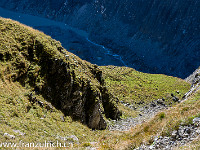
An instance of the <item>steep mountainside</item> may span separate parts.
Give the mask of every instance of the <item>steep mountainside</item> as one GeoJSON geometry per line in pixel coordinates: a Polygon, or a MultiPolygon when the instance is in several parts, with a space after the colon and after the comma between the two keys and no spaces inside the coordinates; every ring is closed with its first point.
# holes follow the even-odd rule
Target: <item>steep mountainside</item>
{"type": "Polygon", "coordinates": [[[39,32],[8,20],[0,19],[0,29],[1,33],[0,37],[1,45],[0,53],[1,69],[1,75],[11,81],[18,81],[24,86],[30,87],[34,91],[28,94],[31,102],[35,103],[37,100],[34,94],[40,93],[50,102],[57,108],[61,110],[66,115],[70,115],[74,119],[86,124],[91,128],[96,129],[106,129],[106,123],[101,112],[104,112],[106,117],[114,119],[119,118],[120,114],[116,105],[116,99],[109,93],[104,85],[104,81],[102,77],[102,72],[98,67],[87,62],[68,52],[62,47],[60,43],[39,32]]]}
{"type": "MultiPolygon", "coordinates": [[[[200,128],[196,125],[200,124],[199,114],[200,102],[200,95],[199,91],[193,94],[180,104],[183,96],[190,88],[191,84],[179,78],[158,74],[146,74],[127,67],[103,66],[94,65],[81,59],[63,48],[59,42],[44,34],[38,31],[12,20],[0,18],[0,123],[0,149],[15,149],[16,146],[25,146],[18,144],[39,143],[54,143],[58,142],[65,143],[68,149],[84,149],[88,148],[99,149],[132,149],[141,146],[141,144],[154,145],[157,141],[151,138],[162,135],[168,137],[172,135],[174,131],[181,130],[189,126],[191,133],[188,137],[196,136],[200,128]],[[5,144],[10,142],[14,142],[13,148],[5,144]],[[122,130],[125,126],[130,126],[127,131],[122,130]],[[139,122],[130,122],[135,119],[140,119],[139,122]],[[157,108],[157,113],[151,112],[157,108]],[[96,129],[106,129],[104,130],[94,130],[96,129]],[[195,120],[195,125],[192,121],[195,120]]],[[[176,136],[186,137],[185,133],[176,136]]],[[[175,138],[175,143],[179,140],[175,138]]],[[[188,140],[192,141],[192,137],[188,140]]]]}
{"type": "MultiPolygon", "coordinates": [[[[90,35],[89,39],[108,48],[115,53],[121,56],[126,65],[135,68],[140,71],[156,73],[163,73],[180,77],[185,78],[197,68],[200,64],[199,56],[200,58],[200,38],[199,34],[200,30],[200,14],[199,10],[200,4],[198,0],[191,1],[187,0],[168,0],[164,1],[154,0],[121,0],[117,1],[99,0],[91,1],[93,0],[67,0],[69,1],[61,0],[57,1],[53,0],[49,1],[45,0],[36,1],[18,0],[1,0],[0,6],[17,11],[41,16],[65,22],[73,26],[87,31],[90,35]]],[[[92,58],[87,58],[87,60],[93,62],[92,58]]],[[[79,54],[83,58],[87,55],[79,54]]],[[[113,60],[113,65],[118,64],[113,60]]]]}

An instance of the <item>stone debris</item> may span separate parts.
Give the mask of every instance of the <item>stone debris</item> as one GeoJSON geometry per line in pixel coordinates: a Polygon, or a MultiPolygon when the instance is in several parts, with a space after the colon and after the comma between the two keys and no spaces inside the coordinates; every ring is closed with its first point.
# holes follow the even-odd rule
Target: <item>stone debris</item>
{"type": "MultiPolygon", "coordinates": [[[[200,117],[197,117],[193,119],[193,123],[191,125],[185,126],[180,126],[178,130],[175,130],[172,132],[170,137],[164,136],[166,137],[159,136],[155,137],[153,143],[150,145],[142,145],[138,148],[135,150],[153,150],[155,149],[170,150],[176,147],[182,146],[189,142],[190,142],[197,138],[200,134],[200,117]]],[[[109,124],[108,129],[112,131],[116,130],[119,131],[127,131],[131,129],[133,127],[146,121],[147,121],[154,116],[159,112],[163,110],[168,109],[168,106],[164,104],[165,99],[157,99],[159,100],[152,101],[149,105],[142,108],[140,110],[141,113],[135,118],[130,118],[119,120],[113,120],[111,123],[115,125],[110,125],[109,124]]],[[[176,98],[173,94],[172,96],[171,94],[172,98],[176,98]]],[[[130,106],[126,104],[125,104],[123,105],[130,106]]]]}
{"type": "Polygon", "coordinates": [[[164,136],[165,137],[160,136],[156,136],[154,139],[153,143],[150,145],[144,145],[146,144],[139,146],[141,147],[134,149],[137,150],[154,150],[158,149],[167,150],[171,150],[177,147],[183,146],[184,145],[196,139],[200,136],[200,118],[198,117],[193,119],[193,124],[192,124],[185,126],[179,126],[179,129],[172,132],[170,137],[164,136]]]}
{"type": "MultiPolygon", "coordinates": [[[[115,125],[109,125],[108,128],[109,130],[114,131],[114,130],[121,131],[127,131],[131,129],[131,128],[148,120],[154,116],[156,114],[162,110],[168,109],[168,108],[164,103],[164,99],[159,99],[150,103],[149,105],[142,108],[140,108],[140,112],[141,112],[138,116],[134,118],[130,118],[118,120],[113,120],[109,123],[115,125]]],[[[126,103],[124,103],[124,105],[135,110],[136,108],[131,105],[129,105],[126,103]]]]}

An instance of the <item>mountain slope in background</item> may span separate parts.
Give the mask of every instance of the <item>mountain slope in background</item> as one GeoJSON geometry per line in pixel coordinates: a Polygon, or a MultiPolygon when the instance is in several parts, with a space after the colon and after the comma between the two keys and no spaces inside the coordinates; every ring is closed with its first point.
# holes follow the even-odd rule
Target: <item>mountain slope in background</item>
{"type": "MultiPolygon", "coordinates": [[[[200,39],[199,35],[200,29],[200,14],[199,10],[200,4],[198,0],[191,1],[185,0],[169,0],[165,1],[151,0],[130,0],[110,1],[100,0],[96,1],[88,0],[67,0],[69,1],[61,0],[57,1],[53,0],[49,1],[45,0],[37,1],[17,0],[19,1],[12,0],[8,1],[2,0],[0,6],[8,9],[45,17],[59,21],[65,22],[70,25],[84,30],[89,33],[89,39],[106,47],[116,54],[120,55],[127,66],[133,67],[138,70],[146,72],[157,73],[162,73],[185,78],[197,68],[200,64],[200,39]]],[[[86,58],[88,51],[80,51],[81,49],[74,52],[82,58],[92,62],[96,61],[99,62],[98,57],[92,58],[86,58]],[[85,52],[87,54],[80,54],[85,52]]],[[[120,65],[114,61],[109,63],[120,65]]],[[[70,48],[75,49],[76,43],[72,47],[70,48]]],[[[50,34],[51,30],[44,32],[50,34]]]]}

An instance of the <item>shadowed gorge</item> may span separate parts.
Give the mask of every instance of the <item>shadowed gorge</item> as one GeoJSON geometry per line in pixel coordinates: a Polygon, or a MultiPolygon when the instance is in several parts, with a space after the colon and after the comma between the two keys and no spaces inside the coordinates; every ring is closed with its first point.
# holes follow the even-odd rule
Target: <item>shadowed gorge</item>
{"type": "MultiPolygon", "coordinates": [[[[154,0],[122,0],[116,1],[100,0],[96,1],[88,0],[70,0],[66,1],[62,0],[56,1],[55,0],[49,1],[45,0],[37,1],[30,1],[22,0],[18,1],[10,0],[11,1],[2,0],[0,6],[8,9],[40,16],[64,22],[74,27],[87,31],[89,34],[89,39],[94,42],[107,48],[113,53],[119,55],[123,61],[127,66],[132,67],[140,71],[154,73],[163,73],[169,75],[177,76],[182,78],[186,78],[190,74],[200,65],[200,38],[199,34],[200,30],[200,14],[199,10],[200,4],[198,0],[191,1],[187,0],[168,0],[164,1],[154,0]]],[[[82,44],[70,41],[66,42],[61,36],[59,40],[70,50],[82,58],[87,60],[93,63],[109,65],[125,65],[109,57],[110,61],[102,59],[105,55],[92,53],[95,51],[104,51],[97,46],[91,49],[91,43],[82,44]],[[88,54],[90,54],[95,57],[88,57],[88,54]],[[77,44],[80,48],[76,50],[77,44]]],[[[52,31],[52,30],[40,27],[46,33],[58,38],[52,31]]]]}

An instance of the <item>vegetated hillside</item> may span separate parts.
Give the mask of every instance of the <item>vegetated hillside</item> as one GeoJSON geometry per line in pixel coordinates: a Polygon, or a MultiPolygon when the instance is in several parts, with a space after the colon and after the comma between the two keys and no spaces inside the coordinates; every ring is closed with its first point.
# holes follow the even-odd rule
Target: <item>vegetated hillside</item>
{"type": "Polygon", "coordinates": [[[168,106],[172,106],[174,103],[174,96],[181,100],[185,93],[189,90],[190,86],[187,82],[183,82],[183,80],[175,77],[158,74],[150,74],[139,72],[132,68],[125,67],[107,66],[100,66],[103,72],[103,76],[105,79],[108,90],[115,96],[120,100],[120,105],[119,103],[120,108],[127,112],[126,115],[132,111],[127,108],[124,108],[124,104],[130,107],[135,109],[143,107],[151,103],[155,104],[155,100],[161,99],[162,100],[164,105],[168,106]]]}
{"type": "Polygon", "coordinates": [[[143,122],[142,124],[138,125],[128,132],[123,133],[116,135],[109,135],[105,136],[105,140],[110,140],[107,142],[116,149],[124,149],[125,146],[128,149],[132,149],[140,147],[144,149],[162,149],[166,148],[167,149],[171,148],[175,149],[192,149],[197,150],[200,148],[200,144],[198,136],[200,135],[199,131],[200,129],[200,112],[199,114],[200,106],[200,91],[198,91],[185,101],[159,113],[148,121],[143,122]],[[118,143],[114,143],[111,138],[115,139],[115,137],[119,139],[118,143]],[[189,134],[185,134],[188,128],[191,132],[189,134]],[[195,117],[199,121],[194,122],[195,117]],[[147,145],[145,147],[140,145],[147,145]],[[126,138],[126,141],[122,140],[126,138]]]}
{"type": "Polygon", "coordinates": [[[20,82],[23,86],[32,88],[34,92],[29,95],[30,101],[35,102],[35,94],[39,93],[56,107],[61,110],[65,115],[69,115],[87,125],[91,128],[98,129],[106,129],[106,123],[102,114],[103,111],[108,118],[117,119],[120,115],[116,105],[115,98],[107,92],[107,90],[104,86],[104,82],[102,76],[102,71],[99,70],[97,66],[84,61],[63,49],[60,43],[39,32],[8,20],[1,19],[0,29],[1,31],[1,41],[0,60],[2,61],[1,66],[1,76],[4,76],[11,81],[20,82]]]}
{"type": "MultiPolygon", "coordinates": [[[[147,74],[136,71],[130,68],[124,67],[105,66],[99,67],[83,60],[62,48],[61,44],[50,37],[40,32],[12,20],[0,18],[0,108],[0,136],[1,142],[18,142],[22,140],[24,142],[43,142],[47,141],[56,142],[57,140],[61,142],[67,142],[72,148],[83,147],[99,147],[103,149],[114,149],[125,148],[130,145],[137,139],[136,146],[140,146],[143,134],[139,134],[135,137],[135,131],[126,132],[110,131],[105,127],[108,123],[110,126],[111,119],[118,119],[123,113],[123,118],[134,117],[138,114],[139,108],[143,107],[147,104],[158,98],[162,98],[166,100],[166,105],[174,105],[172,93],[179,99],[189,90],[190,84],[181,79],[163,75],[147,74]],[[132,109],[123,103],[129,103],[138,108],[138,110],[132,109]],[[106,129],[102,131],[91,131],[90,128],[97,129],[106,129]]],[[[149,132],[145,139],[149,138],[151,133],[153,135],[159,133],[161,127],[156,124],[156,130],[149,132]]],[[[195,103],[191,110],[194,115],[194,111],[200,107],[195,103]]],[[[143,124],[141,127],[137,128],[138,132],[143,133],[143,124]]],[[[167,121],[166,130],[169,127],[167,121]]]]}
{"type": "MultiPolygon", "coordinates": [[[[161,73],[185,78],[197,68],[200,64],[199,58],[200,56],[199,49],[200,39],[199,34],[200,30],[199,26],[200,14],[199,10],[200,4],[199,0],[188,1],[190,0],[168,0],[164,1],[154,0],[120,0],[116,1],[94,0],[96,1],[88,0],[61,0],[57,1],[53,0],[52,1],[44,0],[39,1],[11,0],[10,1],[2,0],[0,6],[17,11],[41,16],[60,21],[63,21],[71,25],[82,29],[88,32],[90,35],[89,39],[110,49],[116,54],[121,55],[127,66],[136,68],[136,69],[144,72],[161,73]]],[[[83,53],[78,53],[81,57],[90,61],[94,62],[93,58],[89,58],[83,53]]],[[[112,65],[119,65],[114,60],[112,65]]],[[[88,53],[87,49],[85,53],[88,53]]]]}

